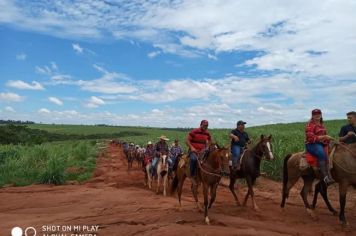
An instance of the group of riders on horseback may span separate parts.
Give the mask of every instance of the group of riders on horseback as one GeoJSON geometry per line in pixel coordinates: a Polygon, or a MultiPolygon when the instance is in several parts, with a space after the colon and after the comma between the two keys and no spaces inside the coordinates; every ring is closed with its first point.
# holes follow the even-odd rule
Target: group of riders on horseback
{"type": "MultiPolygon", "coordinates": [[[[192,184],[192,189],[198,208],[197,187],[200,181],[203,183],[205,211],[206,222],[209,223],[207,209],[210,208],[215,199],[216,189],[221,177],[226,170],[224,166],[225,160],[228,160],[228,173],[230,177],[230,189],[233,194],[237,204],[240,204],[234,190],[234,185],[237,178],[245,178],[249,188],[245,198],[244,205],[250,195],[251,196],[254,208],[258,209],[253,197],[254,195],[252,187],[256,179],[260,174],[260,163],[263,157],[268,160],[273,160],[273,156],[271,144],[271,135],[267,137],[261,134],[261,138],[253,148],[246,147],[253,142],[245,130],[245,122],[241,120],[237,122],[235,129],[231,130],[229,136],[231,140],[230,148],[221,148],[212,143],[212,139],[208,129],[209,124],[207,120],[202,120],[199,127],[189,132],[185,141],[189,149],[188,154],[183,156],[183,150],[179,143],[178,139],[174,139],[174,144],[169,148],[167,142],[169,139],[165,136],[160,136],[158,142],[154,145],[149,141],[145,150],[144,166],[151,165],[151,169],[150,173],[155,177],[163,173],[157,173],[157,164],[163,155],[168,155],[167,162],[169,166],[169,173],[173,175],[172,192],[177,190],[180,204],[181,189],[185,178],[190,177],[192,184]],[[209,208],[207,194],[209,187],[211,196],[209,208]],[[181,164],[180,159],[183,159],[181,164]]],[[[307,123],[305,127],[305,152],[300,153],[301,159],[305,159],[311,168],[313,167],[320,177],[321,182],[325,185],[325,192],[319,189],[325,200],[326,188],[330,185],[335,182],[330,173],[328,155],[328,147],[333,138],[329,136],[323,122],[322,113],[320,109],[314,109],[311,113],[311,118],[307,123]]],[[[349,124],[342,127],[339,133],[339,143],[346,145],[356,143],[356,111],[347,112],[347,117],[349,124]]],[[[284,207],[285,200],[288,196],[288,192],[295,182],[287,185],[286,173],[288,175],[286,164],[289,160],[290,154],[285,158],[284,175],[284,183],[281,206],[284,207]]],[[[356,181],[349,184],[356,186],[356,181]]],[[[301,173],[297,178],[304,176],[301,173]]]]}
{"type": "MultiPolygon", "coordinates": [[[[311,113],[311,119],[307,122],[305,130],[305,143],[306,153],[314,157],[317,166],[319,167],[322,178],[327,185],[329,185],[335,182],[331,176],[328,167],[328,148],[330,141],[334,139],[328,135],[323,122],[322,113],[320,109],[314,109],[311,113]]],[[[150,161],[152,164],[152,176],[157,176],[156,170],[159,158],[163,153],[168,155],[167,163],[168,162],[170,173],[176,168],[175,164],[183,154],[183,148],[180,146],[178,138],[174,140],[174,144],[169,148],[167,142],[169,140],[166,136],[162,135],[157,143],[148,142],[146,148],[141,148],[137,145],[125,143],[124,146],[125,154],[131,149],[135,149],[135,152],[144,152],[143,166],[147,165],[150,161]]],[[[190,166],[190,176],[197,176],[197,161],[202,159],[206,153],[212,140],[208,128],[209,124],[207,120],[202,120],[199,128],[194,129],[187,135],[186,143],[189,149],[188,154],[190,166]]],[[[231,142],[230,148],[231,152],[231,156],[230,167],[232,171],[239,171],[241,167],[241,157],[248,144],[251,144],[252,141],[245,130],[245,126],[246,122],[239,120],[237,124],[236,128],[232,130],[229,135],[231,142]]],[[[356,112],[352,111],[346,114],[350,124],[342,127],[339,134],[339,140],[344,143],[349,144],[356,142],[356,112]]],[[[311,162],[313,160],[307,160],[311,162]]]]}

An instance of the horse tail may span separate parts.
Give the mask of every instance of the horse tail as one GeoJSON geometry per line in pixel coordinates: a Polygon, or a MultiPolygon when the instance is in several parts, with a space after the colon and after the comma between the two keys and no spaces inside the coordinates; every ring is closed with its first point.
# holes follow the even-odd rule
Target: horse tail
{"type": "Polygon", "coordinates": [[[284,207],[286,198],[288,198],[287,188],[288,180],[288,161],[292,155],[293,154],[289,154],[284,158],[283,171],[283,181],[282,196],[282,200],[281,205],[282,209],[284,207]]]}
{"type": "Polygon", "coordinates": [[[178,181],[179,183],[178,179],[178,175],[176,174],[172,182],[170,194],[172,195],[176,192],[178,185],[178,181]]]}

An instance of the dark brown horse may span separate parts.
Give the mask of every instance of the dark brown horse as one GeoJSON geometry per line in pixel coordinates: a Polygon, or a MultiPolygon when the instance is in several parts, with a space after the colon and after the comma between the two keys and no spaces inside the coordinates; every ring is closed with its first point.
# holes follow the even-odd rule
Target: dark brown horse
{"type": "Polygon", "coordinates": [[[201,164],[198,159],[198,167],[197,176],[196,180],[190,176],[189,166],[189,162],[187,157],[183,157],[178,165],[177,171],[172,183],[171,193],[173,194],[177,189],[178,194],[178,198],[180,207],[181,207],[181,197],[183,185],[186,177],[191,178],[192,182],[192,191],[199,211],[202,211],[198,201],[198,186],[201,181],[203,185],[204,203],[204,215],[206,224],[209,224],[208,210],[214,202],[216,197],[216,191],[219,183],[224,173],[229,174],[229,166],[230,152],[228,148],[221,148],[215,145],[211,145],[209,148],[209,151],[206,157],[201,164]],[[208,202],[208,197],[209,191],[210,189],[210,202],[208,202]]]}
{"type": "Polygon", "coordinates": [[[239,207],[240,203],[234,189],[234,186],[237,178],[245,178],[248,185],[248,191],[245,197],[243,205],[246,206],[247,201],[249,196],[251,196],[254,210],[259,210],[259,209],[254,199],[254,195],[253,186],[255,182],[257,177],[259,177],[260,173],[260,163],[264,156],[268,160],[272,160],[274,159],[272,151],[271,140],[272,136],[266,137],[263,135],[261,135],[260,140],[254,147],[245,151],[241,157],[241,168],[239,171],[235,170],[230,172],[230,181],[229,188],[233,195],[237,205],[238,205],[239,207]]]}
{"type": "MultiPolygon", "coordinates": [[[[309,205],[307,198],[308,193],[315,178],[319,178],[318,170],[315,170],[310,167],[303,171],[299,169],[299,164],[302,157],[303,159],[303,152],[293,154],[290,154],[285,157],[284,164],[283,186],[281,207],[283,208],[288,197],[290,190],[301,176],[303,178],[304,184],[301,194],[303,201],[308,213],[314,218],[316,218],[315,214],[313,210],[316,206],[318,193],[322,193],[321,194],[329,210],[336,216],[337,212],[329,203],[327,195],[327,187],[323,181],[319,181],[315,186],[315,192],[312,206],[309,205]]],[[[333,168],[331,170],[331,175],[339,185],[339,196],[340,208],[339,219],[343,226],[347,226],[347,222],[344,213],[346,201],[346,196],[347,190],[350,185],[356,186],[356,144],[345,145],[337,143],[334,151],[334,155],[332,161],[333,168]]]]}

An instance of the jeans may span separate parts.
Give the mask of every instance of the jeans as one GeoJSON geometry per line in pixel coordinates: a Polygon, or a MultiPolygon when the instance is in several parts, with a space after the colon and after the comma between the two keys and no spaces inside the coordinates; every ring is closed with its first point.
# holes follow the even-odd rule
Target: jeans
{"type": "Polygon", "coordinates": [[[159,157],[154,157],[152,161],[152,175],[155,175],[157,170],[158,160],[159,162],[159,157]]]}
{"type": "Polygon", "coordinates": [[[196,176],[197,165],[197,161],[198,161],[196,153],[192,152],[189,154],[190,162],[190,172],[192,177],[196,176]]]}
{"type": "Polygon", "coordinates": [[[170,158],[169,156],[167,160],[169,168],[173,169],[174,164],[176,161],[176,157],[174,156],[170,156],[170,158]]]}
{"type": "Polygon", "coordinates": [[[322,161],[327,161],[327,154],[325,153],[323,145],[320,143],[308,143],[310,144],[306,144],[306,148],[307,152],[308,152],[317,158],[319,162],[322,161]]]}
{"type": "Polygon", "coordinates": [[[232,166],[235,167],[236,167],[240,160],[242,147],[237,145],[233,145],[231,146],[232,160],[232,166]]]}

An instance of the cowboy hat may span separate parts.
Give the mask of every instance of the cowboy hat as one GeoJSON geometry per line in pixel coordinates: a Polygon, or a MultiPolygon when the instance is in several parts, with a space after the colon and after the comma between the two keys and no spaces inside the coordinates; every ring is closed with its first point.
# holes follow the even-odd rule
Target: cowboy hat
{"type": "Polygon", "coordinates": [[[157,137],[160,139],[167,141],[170,140],[164,135],[159,136],[161,137],[157,137]]]}
{"type": "Polygon", "coordinates": [[[151,145],[153,143],[150,141],[148,141],[147,145],[151,145]]]}

